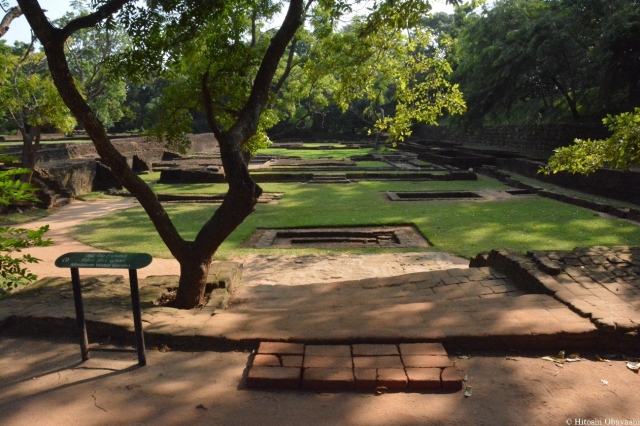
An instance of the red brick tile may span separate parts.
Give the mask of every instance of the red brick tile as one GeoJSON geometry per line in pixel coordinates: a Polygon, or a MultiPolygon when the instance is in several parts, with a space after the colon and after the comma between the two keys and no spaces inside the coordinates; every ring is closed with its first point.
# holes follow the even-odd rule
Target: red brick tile
{"type": "Polygon", "coordinates": [[[406,368],[435,368],[442,367],[440,368],[451,366],[453,365],[447,356],[439,355],[412,355],[404,356],[403,354],[402,359],[403,363],[406,368]]]}
{"type": "Polygon", "coordinates": [[[462,389],[462,379],[460,373],[458,369],[454,367],[448,367],[443,369],[441,375],[442,389],[447,390],[457,391],[462,389]]]}
{"type": "Polygon", "coordinates": [[[354,368],[355,384],[355,391],[363,391],[374,390],[377,385],[377,369],[373,368],[354,368]]]}
{"type": "Polygon", "coordinates": [[[256,354],[254,358],[253,363],[254,366],[261,366],[280,367],[281,365],[280,359],[274,355],[256,354]]]}
{"type": "Polygon", "coordinates": [[[302,367],[303,363],[303,358],[302,356],[294,355],[284,355],[279,358],[281,358],[282,366],[285,367],[302,367]]]}
{"type": "Polygon", "coordinates": [[[396,345],[388,344],[356,344],[352,346],[353,356],[372,356],[395,355],[399,355],[398,349],[396,345]]]}
{"type": "Polygon", "coordinates": [[[354,389],[355,383],[353,369],[342,368],[338,369],[320,368],[306,368],[304,371],[302,381],[302,387],[306,389],[317,390],[349,390],[354,389]]]}
{"type": "Polygon", "coordinates": [[[342,357],[351,357],[351,347],[348,345],[305,345],[305,356],[319,356],[342,357]]]}
{"type": "Polygon", "coordinates": [[[304,357],[304,361],[303,366],[306,368],[353,368],[352,360],[351,357],[338,357],[316,356],[310,356],[308,355],[304,357]]]}
{"type": "Polygon", "coordinates": [[[300,385],[301,368],[273,367],[259,367],[253,366],[249,371],[247,379],[247,387],[254,389],[298,389],[300,385]]]}
{"type": "Polygon", "coordinates": [[[409,389],[416,390],[437,390],[441,389],[441,368],[407,368],[406,373],[409,381],[408,384],[409,389]]]}
{"type": "Polygon", "coordinates": [[[261,342],[258,351],[259,354],[268,354],[291,355],[304,355],[304,344],[300,343],[271,342],[261,342]]]}
{"type": "Polygon", "coordinates": [[[354,368],[403,368],[403,364],[399,356],[373,356],[369,357],[353,357],[354,368]]]}
{"type": "Polygon", "coordinates": [[[408,380],[404,369],[398,368],[378,368],[377,373],[377,386],[385,386],[388,390],[393,391],[397,391],[406,389],[408,385],[408,380]]]}
{"type": "Polygon", "coordinates": [[[447,356],[447,352],[441,343],[416,343],[414,344],[399,344],[400,352],[403,356],[406,355],[438,355],[447,356]]]}

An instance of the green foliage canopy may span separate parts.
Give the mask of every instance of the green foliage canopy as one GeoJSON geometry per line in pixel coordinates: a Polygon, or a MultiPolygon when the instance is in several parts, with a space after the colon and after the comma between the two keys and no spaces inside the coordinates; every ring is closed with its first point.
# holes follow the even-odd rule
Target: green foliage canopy
{"type": "MultiPolygon", "coordinates": [[[[405,0],[400,4],[383,2],[367,17],[355,18],[350,25],[340,28],[336,17],[352,5],[326,1],[307,4],[306,15],[308,25],[299,30],[280,63],[271,87],[270,98],[260,117],[256,134],[243,144],[243,150],[253,153],[269,144],[266,131],[284,119],[297,125],[308,123],[313,114],[335,103],[345,112],[353,102],[364,99],[369,103],[365,112],[375,118],[375,130],[388,132],[391,142],[403,141],[410,133],[410,127],[417,121],[431,123],[447,109],[451,114],[464,112],[464,104],[460,90],[445,79],[452,70],[443,55],[450,42],[445,41],[435,48],[430,32],[421,27],[421,17],[430,10],[430,4],[421,1],[405,0]],[[391,112],[385,117],[378,116],[377,112],[384,104],[391,112]]],[[[188,142],[184,135],[192,129],[193,113],[210,108],[214,122],[212,128],[229,129],[235,122],[250,94],[258,67],[269,45],[273,31],[265,28],[265,23],[272,19],[280,7],[279,3],[244,1],[228,4],[220,3],[207,21],[199,24],[197,32],[189,29],[194,23],[179,26],[171,17],[160,14],[150,15],[148,11],[135,12],[150,19],[149,32],[143,36],[132,31],[133,43],[130,50],[123,53],[118,67],[131,78],[147,76],[156,73],[169,83],[160,99],[154,103],[155,125],[150,133],[160,140],[166,140],[170,147],[183,150],[188,142]],[[136,54],[141,45],[147,49],[147,55],[136,54]],[[208,106],[203,91],[210,95],[211,101],[208,106]]]]}
{"type": "Polygon", "coordinates": [[[466,124],[493,124],[535,122],[550,123],[589,119],[630,109],[640,102],[640,79],[637,72],[640,65],[640,41],[637,36],[640,29],[640,3],[634,0],[589,1],[567,0],[497,0],[491,8],[485,6],[480,15],[471,14],[463,20],[455,56],[456,66],[454,81],[459,82],[468,104],[469,111],[461,120],[466,124]]]}
{"type": "Polygon", "coordinates": [[[69,111],[62,101],[52,80],[47,71],[46,60],[43,53],[35,51],[33,44],[24,44],[18,43],[13,49],[5,45],[4,41],[0,40],[0,103],[0,110],[9,116],[19,130],[24,133],[28,132],[30,128],[40,128],[53,127],[64,133],[72,131],[76,123],[69,111]]]}

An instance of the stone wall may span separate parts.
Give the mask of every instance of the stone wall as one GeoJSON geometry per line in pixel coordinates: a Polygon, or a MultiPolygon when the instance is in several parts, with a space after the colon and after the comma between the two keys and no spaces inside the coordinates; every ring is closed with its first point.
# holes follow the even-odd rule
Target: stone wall
{"type": "Polygon", "coordinates": [[[498,159],[496,166],[500,169],[505,170],[538,180],[571,189],[595,195],[619,200],[640,205],[640,172],[601,169],[587,176],[565,172],[548,175],[537,173],[540,168],[545,163],[523,159],[498,159]]]}
{"type": "Polygon", "coordinates": [[[455,143],[467,145],[480,145],[531,150],[550,151],[558,147],[570,145],[575,138],[588,139],[601,139],[609,136],[608,130],[601,125],[578,125],[569,124],[565,125],[527,126],[502,126],[482,129],[471,132],[458,133],[445,126],[417,126],[414,130],[413,136],[422,139],[433,141],[455,143]]]}
{"type": "MultiPolygon", "coordinates": [[[[42,144],[38,154],[38,163],[43,163],[68,159],[85,158],[97,158],[98,154],[93,143],[88,142],[66,143],[42,144]]],[[[127,157],[130,165],[134,155],[150,163],[160,161],[165,150],[164,144],[156,142],[148,142],[145,137],[132,137],[130,138],[124,138],[112,139],[112,143],[121,154],[127,157]]],[[[217,152],[218,148],[217,141],[212,133],[189,135],[187,136],[191,141],[191,147],[187,152],[191,154],[196,153],[204,153],[217,152]]],[[[7,152],[5,153],[20,157],[22,148],[20,145],[7,146],[7,152]]]]}

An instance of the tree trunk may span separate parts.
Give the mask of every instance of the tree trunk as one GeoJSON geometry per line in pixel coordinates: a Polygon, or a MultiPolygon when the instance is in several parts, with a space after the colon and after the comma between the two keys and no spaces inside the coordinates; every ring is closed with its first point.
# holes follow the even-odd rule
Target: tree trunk
{"type": "Polygon", "coordinates": [[[203,302],[208,274],[213,255],[208,256],[201,254],[200,256],[196,255],[186,257],[180,260],[180,275],[178,289],[176,298],[171,305],[177,308],[184,308],[189,309],[197,306],[203,302]]]}
{"type": "Polygon", "coordinates": [[[190,250],[176,257],[181,266],[181,274],[177,294],[173,306],[177,308],[187,309],[192,308],[202,303],[210,264],[216,251],[225,239],[254,211],[258,199],[262,193],[262,189],[250,177],[243,153],[240,147],[243,142],[236,133],[225,132],[218,135],[221,158],[229,186],[229,190],[223,202],[210,219],[204,225],[190,246],[190,250]]]}
{"type": "Polygon", "coordinates": [[[28,132],[22,132],[23,139],[23,143],[21,161],[22,167],[31,170],[28,174],[21,175],[21,181],[29,183],[32,178],[37,160],[37,155],[39,150],[41,135],[41,129],[38,125],[30,128],[28,132]]]}

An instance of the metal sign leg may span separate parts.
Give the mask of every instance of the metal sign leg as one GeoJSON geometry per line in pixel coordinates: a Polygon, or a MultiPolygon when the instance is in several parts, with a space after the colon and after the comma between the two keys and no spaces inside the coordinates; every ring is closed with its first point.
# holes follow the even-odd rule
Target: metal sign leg
{"type": "Polygon", "coordinates": [[[137,271],[134,269],[129,269],[129,273],[131,293],[132,307],[133,314],[138,356],[139,366],[146,366],[146,360],[144,339],[142,325],[140,300],[137,275],[137,271]]]}
{"type": "Polygon", "coordinates": [[[82,360],[85,361],[89,359],[89,352],[87,331],[84,313],[82,296],[80,282],[79,272],[78,268],[71,268],[71,273],[75,307],[77,322],[80,333],[80,343],[82,360]]]}

